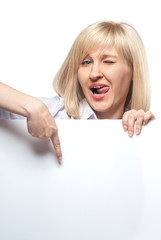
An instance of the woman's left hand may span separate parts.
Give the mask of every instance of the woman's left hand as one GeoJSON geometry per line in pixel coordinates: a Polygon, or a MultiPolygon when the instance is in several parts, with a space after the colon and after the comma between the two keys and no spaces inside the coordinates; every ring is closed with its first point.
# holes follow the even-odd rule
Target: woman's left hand
{"type": "Polygon", "coordinates": [[[155,119],[155,117],[153,113],[149,111],[145,112],[142,110],[136,110],[132,109],[124,113],[122,119],[122,124],[125,131],[128,131],[128,135],[131,137],[133,136],[134,132],[134,124],[135,126],[135,131],[136,135],[139,135],[141,132],[142,126],[145,125],[151,120],[155,119]],[[135,124],[136,121],[136,126],[135,124]]]}

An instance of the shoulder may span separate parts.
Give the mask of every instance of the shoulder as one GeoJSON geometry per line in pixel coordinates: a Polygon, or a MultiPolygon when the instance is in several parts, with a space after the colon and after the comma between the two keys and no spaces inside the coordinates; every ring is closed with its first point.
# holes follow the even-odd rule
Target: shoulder
{"type": "Polygon", "coordinates": [[[58,96],[53,96],[55,97],[51,98],[42,97],[38,99],[41,100],[48,108],[52,116],[56,119],[69,119],[69,117],[66,112],[64,104],[64,99],[58,96]]]}
{"type": "Polygon", "coordinates": [[[55,96],[51,98],[44,97],[40,97],[39,100],[40,100],[50,109],[48,110],[53,110],[53,108],[56,109],[54,108],[59,108],[63,106],[64,106],[64,102],[63,98],[62,98],[58,96],[55,96]]]}
{"type": "MultiPolygon", "coordinates": [[[[52,116],[56,119],[73,119],[73,117],[69,117],[67,114],[64,104],[64,99],[58,96],[56,96],[52,98],[40,98],[41,101],[45,103],[48,108],[52,116]]],[[[97,119],[96,115],[95,114],[87,102],[86,99],[84,99],[80,102],[79,109],[80,115],[80,119],[87,119],[85,120],[95,119],[93,120],[97,119]]]]}

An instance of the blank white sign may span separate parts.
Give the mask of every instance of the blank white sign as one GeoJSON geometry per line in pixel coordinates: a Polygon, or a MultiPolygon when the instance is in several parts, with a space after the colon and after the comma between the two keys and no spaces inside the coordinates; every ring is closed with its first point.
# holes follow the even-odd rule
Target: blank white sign
{"type": "Polygon", "coordinates": [[[49,140],[41,140],[31,137],[27,132],[26,122],[22,120],[9,121],[0,121],[0,239],[7,240],[87,240],[142,240],[161,239],[161,163],[160,144],[157,138],[161,132],[159,128],[159,124],[156,120],[144,127],[141,135],[130,138],[123,130],[120,120],[85,121],[63,120],[57,121],[63,154],[63,165],[58,165],[52,145],[49,140]]]}

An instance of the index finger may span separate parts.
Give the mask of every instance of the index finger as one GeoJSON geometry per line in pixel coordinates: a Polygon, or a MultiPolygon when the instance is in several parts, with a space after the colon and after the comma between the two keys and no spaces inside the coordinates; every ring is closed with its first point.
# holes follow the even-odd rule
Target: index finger
{"type": "Polygon", "coordinates": [[[60,164],[62,163],[62,154],[60,140],[58,134],[58,132],[56,132],[50,137],[52,138],[50,138],[54,147],[56,153],[57,159],[60,164]]]}

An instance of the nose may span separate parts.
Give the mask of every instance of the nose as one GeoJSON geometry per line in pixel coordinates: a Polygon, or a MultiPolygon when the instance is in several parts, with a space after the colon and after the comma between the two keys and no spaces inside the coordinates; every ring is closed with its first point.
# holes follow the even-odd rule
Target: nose
{"type": "Polygon", "coordinates": [[[91,68],[90,75],[91,76],[89,76],[92,81],[96,81],[102,78],[103,76],[103,74],[100,68],[99,64],[93,64],[91,68]]]}

